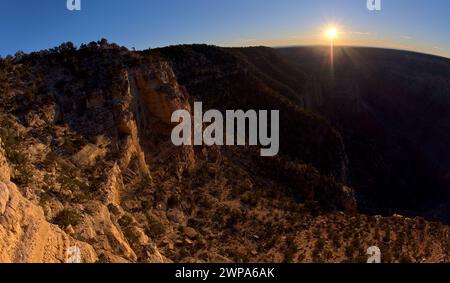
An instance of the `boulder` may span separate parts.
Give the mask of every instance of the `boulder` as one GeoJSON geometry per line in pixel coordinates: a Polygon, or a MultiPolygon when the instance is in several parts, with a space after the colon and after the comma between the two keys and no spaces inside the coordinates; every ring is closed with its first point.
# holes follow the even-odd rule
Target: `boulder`
{"type": "Polygon", "coordinates": [[[190,227],[186,227],[184,230],[185,235],[189,238],[191,239],[195,239],[198,235],[198,233],[194,228],[190,227]]]}

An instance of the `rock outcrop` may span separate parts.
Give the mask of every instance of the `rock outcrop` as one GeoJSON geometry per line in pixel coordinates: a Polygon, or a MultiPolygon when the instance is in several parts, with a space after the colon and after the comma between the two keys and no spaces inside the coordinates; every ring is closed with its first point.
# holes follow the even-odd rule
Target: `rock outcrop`
{"type": "Polygon", "coordinates": [[[99,202],[93,202],[86,207],[86,210],[91,212],[83,218],[82,222],[74,228],[76,234],[84,238],[86,241],[94,243],[97,251],[111,252],[117,256],[123,257],[121,261],[136,262],[137,256],[129,244],[120,228],[112,220],[108,208],[99,202]]]}
{"type": "Polygon", "coordinates": [[[74,262],[80,262],[92,263],[97,261],[97,256],[92,246],[76,240],[69,236],[57,226],[51,224],[46,221],[42,209],[32,204],[22,196],[15,185],[11,183],[7,184],[0,182],[0,206],[7,206],[4,210],[0,207],[0,249],[0,262],[23,263],[62,263],[69,262],[70,258],[70,249],[79,249],[80,255],[74,262]]]}
{"type": "Polygon", "coordinates": [[[96,262],[97,256],[92,246],[76,240],[69,236],[58,227],[49,223],[45,219],[43,210],[23,197],[16,186],[9,179],[9,169],[4,156],[2,147],[0,145],[0,177],[0,262],[23,263],[58,263],[69,262],[71,259],[71,250],[80,250],[79,257],[73,259],[76,262],[96,262]]]}
{"type": "Polygon", "coordinates": [[[183,109],[191,111],[186,90],[178,84],[175,75],[167,62],[158,62],[153,65],[153,68],[143,67],[132,70],[129,76],[130,91],[136,105],[134,112],[141,136],[145,137],[145,140],[153,140],[153,144],[148,145],[147,153],[150,153],[149,159],[150,164],[154,160],[161,160],[173,158],[184,164],[184,168],[191,168],[195,166],[195,154],[192,146],[173,147],[170,143],[170,138],[172,127],[171,116],[174,111],[183,109]],[[154,138],[157,136],[159,140],[163,140],[162,144],[154,138]],[[152,149],[159,149],[157,152],[152,149]]]}

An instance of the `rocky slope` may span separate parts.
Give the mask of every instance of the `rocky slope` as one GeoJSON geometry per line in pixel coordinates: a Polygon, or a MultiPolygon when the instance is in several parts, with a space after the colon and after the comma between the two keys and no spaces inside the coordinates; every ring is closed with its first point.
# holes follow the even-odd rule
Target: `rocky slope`
{"type": "Polygon", "coordinates": [[[96,261],[97,257],[93,248],[88,244],[78,241],[64,232],[58,227],[46,221],[42,208],[32,203],[24,198],[14,183],[10,182],[10,170],[5,160],[3,149],[0,142],[0,237],[2,240],[0,244],[0,262],[18,263],[29,262],[39,263],[44,262],[51,263],[66,262],[70,259],[70,247],[77,247],[80,249],[82,256],[81,260],[88,262],[96,261]]]}
{"type": "Polygon", "coordinates": [[[48,50],[30,54],[21,54],[0,60],[0,133],[4,150],[0,156],[0,261],[27,262],[64,262],[69,260],[68,248],[75,246],[80,249],[82,262],[364,262],[366,249],[374,244],[381,247],[387,261],[444,262],[449,260],[449,227],[418,218],[367,216],[362,214],[348,179],[351,175],[345,140],[337,129],[322,116],[305,109],[308,103],[298,91],[311,88],[304,75],[271,50],[266,48],[238,50],[204,46],[188,46],[138,52],[132,52],[104,40],[75,48],[70,43],[48,50]],[[281,109],[281,123],[281,154],[274,158],[261,158],[256,147],[174,147],[170,140],[172,112],[177,109],[190,110],[194,100],[203,101],[205,108],[230,109],[281,109]]]}

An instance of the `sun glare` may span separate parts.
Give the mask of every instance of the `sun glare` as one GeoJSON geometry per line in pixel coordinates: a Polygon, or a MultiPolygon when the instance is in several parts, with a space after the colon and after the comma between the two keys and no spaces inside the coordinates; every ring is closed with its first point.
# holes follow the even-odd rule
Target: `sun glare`
{"type": "Polygon", "coordinates": [[[333,40],[337,38],[338,32],[336,28],[334,27],[329,27],[326,32],[327,37],[331,40],[333,40]]]}

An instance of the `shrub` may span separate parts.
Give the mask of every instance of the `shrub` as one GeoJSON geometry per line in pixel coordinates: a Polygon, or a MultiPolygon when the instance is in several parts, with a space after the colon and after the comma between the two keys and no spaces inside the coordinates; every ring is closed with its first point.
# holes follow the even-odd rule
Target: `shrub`
{"type": "Polygon", "coordinates": [[[149,220],[149,224],[147,228],[145,230],[146,234],[152,238],[158,238],[165,234],[166,233],[166,229],[164,225],[160,222],[157,220],[153,218],[152,218],[150,219],[149,220]]]}
{"type": "Polygon", "coordinates": [[[412,258],[408,255],[406,254],[402,254],[404,255],[401,255],[399,259],[399,263],[407,264],[408,263],[412,263],[414,262],[412,258]]]}
{"type": "Polygon", "coordinates": [[[139,186],[139,190],[144,190],[149,189],[152,185],[152,179],[148,176],[147,175],[143,177],[138,186],[139,186]]]}
{"type": "Polygon", "coordinates": [[[355,248],[351,245],[350,245],[345,248],[345,255],[349,260],[353,259],[354,254],[355,252],[355,248]]]}
{"type": "Polygon", "coordinates": [[[120,218],[118,222],[120,226],[125,227],[126,227],[132,224],[133,222],[133,220],[131,216],[124,214],[126,215],[124,215],[120,218]]]}
{"type": "Polygon", "coordinates": [[[43,162],[43,166],[48,169],[51,168],[56,165],[57,159],[57,155],[52,151],[50,151],[46,156],[44,161],[43,162]]]}
{"type": "Polygon", "coordinates": [[[53,221],[53,223],[64,229],[66,228],[70,225],[74,226],[78,225],[81,221],[82,220],[82,216],[80,214],[73,210],[69,209],[64,209],[56,215],[53,221]]]}
{"type": "Polygon", "coordinates": [[[297,245],[295,242],[293,237],[288,237],[287,242],[287,248],[284,255],[284,260],[282,260],[286,263],[290,263],[293,262],[294,258],[295,255],[298,249],[297,245]]]}
{"type": "Polygon", "coordinates": [[[18,170],[16,174],[12,180],[17,185],[21,187],[29,185],[31,183],[33,175],[33,171],[30,164],[24,164],[18,168],[18,170]]]}

